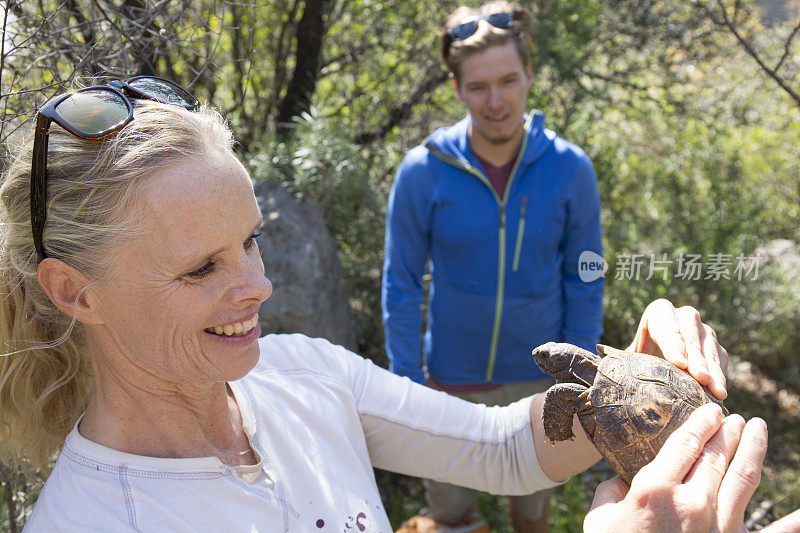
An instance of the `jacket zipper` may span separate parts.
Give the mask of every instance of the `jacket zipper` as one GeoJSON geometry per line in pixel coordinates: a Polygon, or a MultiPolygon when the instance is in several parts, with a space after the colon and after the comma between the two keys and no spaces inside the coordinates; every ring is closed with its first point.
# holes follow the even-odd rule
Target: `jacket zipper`
{"type": "Polygon", "coordinates": [[[518,269],[524,232],[527,207],[527,196],[523,196],[517,234],[513,264],[512,269],[515,273],[518,269]]]}
{"type": "Polygon", "coordinates": [[[533,115],[526,120],[522,142],[518,155],[502,198],[498,194],[487,177],[471,165],[448,154],[434,145],[430,141],[424,144],[432,154],[439,159],[476,177],[489,188],[498,203],[500,213],[499,226],[499,253],[497,291],[494,320],[485,380],[487,384],[491,381],[496,360],[503,305],[505,280],[506,246],[506,206],[509,193],[527,144],[528,134],[533,115]]]}

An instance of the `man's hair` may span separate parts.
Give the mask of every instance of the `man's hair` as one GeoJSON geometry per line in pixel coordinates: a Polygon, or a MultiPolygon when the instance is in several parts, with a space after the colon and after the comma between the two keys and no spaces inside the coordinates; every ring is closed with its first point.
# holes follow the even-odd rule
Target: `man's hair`
{"type": "Polygon", "coordinates": [[[518,4],[509,2],[505,0],[487,2],[478,8],[462,6],[454,10],[449,16],[439,34],[439,53],[440,59],[451,75],[458,81],[460,73],[459,68],[462,61],[471,54],[481,52],[493,46],[502,45],[512,41],[524,66],[529,64],[528,54],[533,42],[533,29],[534,21],[533,16],[528,10],[521,8],[518,4]],[[514,16],[512,27],[508,29],[497,28],[486,22],[480,23],[475,33],[465,39],[453,41],[447,31],[472,17],[501,12],[512,12],[514,16]]]}

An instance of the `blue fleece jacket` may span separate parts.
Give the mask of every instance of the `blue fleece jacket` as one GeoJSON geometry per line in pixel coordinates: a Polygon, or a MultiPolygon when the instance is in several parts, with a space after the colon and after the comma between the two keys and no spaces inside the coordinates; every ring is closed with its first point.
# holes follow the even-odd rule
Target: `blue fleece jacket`
{"type": "Polygon", "coordinates": [[[409,151],[399,167],[388,202],[382,293],[382,302],[387,352],[393,372],[423,383],[426,369],[436,381],[449,385],[527,381],[545,377],[531,359],[531,349],[548,341],[563,341],[594,350],[602,330],[603,277],[590,282],[580,281],[578,258],[586,250],[602,255],[599,197],[594,169],[585,152],[544,127],[544,115],[538,112],[526,117],[526,135],[503,198],[494,190],[466,140],[470,117],[432,133],[424,144],[409,151]],[[425,337],[421,344],[423,277],[428,266],[431,276],[425,337]]]}

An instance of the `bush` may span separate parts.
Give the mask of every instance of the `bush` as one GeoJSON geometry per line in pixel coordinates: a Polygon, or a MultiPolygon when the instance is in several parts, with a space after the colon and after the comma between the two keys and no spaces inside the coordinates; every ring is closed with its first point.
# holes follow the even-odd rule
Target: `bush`
{"type": "Polygon", "coordinates": [[[385,367],[388,363],[384,355],[380,305],[380,290],[386,201],[391,183],[391,171],[399,162],[396,154],[387,149],[377,152],[350,142],[329,122],[306,115],[297,125],[294,137],[285,141],[270,139],[264,143],[265,149],[248,160],[248,166],[254,179],[279,181],[298,198],[307,198],[319,203],[323,210],[327,227],[338,248],[345,275],[344,282],[349,289],[351,309],[358,318],[362,334],[359,344],[359,351],[385,367]]]}

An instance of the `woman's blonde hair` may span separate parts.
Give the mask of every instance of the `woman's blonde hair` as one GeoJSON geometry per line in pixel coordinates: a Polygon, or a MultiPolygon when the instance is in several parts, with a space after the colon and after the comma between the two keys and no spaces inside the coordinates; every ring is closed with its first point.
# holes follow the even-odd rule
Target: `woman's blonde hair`
{"type": "MultiPolygon", "coordinates": [[[[37,280],[38,260],[32,237],[29,193],[33,135],[14,150],[17,154],[4,173],[0,194],[0,462],[31,472],[34,467],[45,469],[86,406],[92,375],[86,352],[88,340],[84,328],[50,302],[37,280]]],[[[47,159],[47,221],[42,240],[48,257],[58,258],[97,282],[106,281],[112,246],[137,228],[136,194],[145,179],[179,158],[197,158],[213,152],[231,150],[234,137],[219,113],[205,106],[194,112],[176,106],[141,100],[135,103],[134,120],[118,133],[101,140],[82,140],[55,125],[51,126],[47,159]]]]}
{"type": "Polygon", "coordinates": [[[526,66],[530,64],[528,55],[533,42],[533,32],[534,20],[532,14],[518,5],[504,0],[499,0],[486,3],[478,8],[462,6],[454,10],[449,16],[439,34],[439,57],[441,61],[455,79],[459,80],[461,62],[470,55],[483,51],[492,46],[503,45],[510,41],[514,43],[522,64],[526,66]],[[472,17],[503,12],[511,12],[515,16],[510,29],[497,28],[487,23],[480,24],[476,32],[465,39],[453,41],[447,31],[472,17]]]}

